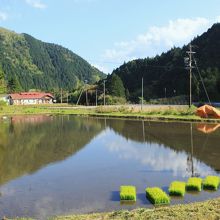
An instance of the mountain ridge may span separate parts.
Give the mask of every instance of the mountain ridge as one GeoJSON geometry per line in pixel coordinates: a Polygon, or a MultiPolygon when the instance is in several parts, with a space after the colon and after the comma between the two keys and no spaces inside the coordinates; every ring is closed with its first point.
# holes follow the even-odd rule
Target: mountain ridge
{"type": "MultiPolygon", "coordinates": [[[[125,90],[128,90],[129,94],[128,100],[136,102],[138,101],[138,97],[141,97],[141,78],[144,77],[144,96],[145,100],[184,95],[188,95],[189,85],[189,77],[188,72],[185,68],[184,63],[184,59],[187,55],[186,53],[189,44],[182,47],[175,47],[163,53],[152,58],[137,59],[128,62],[115,69],[112,74],[115,74],[119,76],[124,84],[125,90]]],[[[220,99],[220,23],[215,24],[201,35],[194,38],[190,43],[197,46],[194,49],[196,53],[195,56],[198,60],[197,62],[203,79],[209,94],[211,101],[215,101],[220,99]]],[[[193,101],[207,100],[200,80],[196,69],[193,69],[193,77],[197,78],[197,80],[193,79],[193,101]]]]}
{"type": "Polygon", "coordinates": [[[19,83],[19,90],[27,91],[31,89],[37,89],[49,91],[62,88],[69,91],[76,89],[83,84],[85,80],[92,84],[101,79],[106,75],[94,67],[81,57],[70,50],[59,45],[51,43],[47,43],[37,39],[25,33],[19,34],[13,31],[8,30],[4,28],[0,28],[0,71],[4,77],[5,83],[6,83],[12,78],[19,83]]]}

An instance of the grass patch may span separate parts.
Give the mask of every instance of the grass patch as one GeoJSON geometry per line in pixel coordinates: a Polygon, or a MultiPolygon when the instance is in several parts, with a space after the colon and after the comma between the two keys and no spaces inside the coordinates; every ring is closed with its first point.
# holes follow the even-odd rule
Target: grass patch
{"type": "Polygon", "coordinates": [[[204,189],[213,190],[218,190],[220,182],[220,178],[217,176],[208,176],[204,179],[203,183],[203,187],[204,189]]]}
{"type": "Polygon", "coordinates": [[[154,187],[150,188],[146,188],[146,196],[149,201],[153,204],[158,205],[170,204],[170,197],[161,189],[157,187],[154,187]]]}
{"type": "Polygon", "coordinates": [[[185,182],[175,181],[171,183],[169,189],[169,194],[173,196],[184,196],[185,194],[185,190],[186,184],[185,182]]]}
{"type": "Polygon", "coordinates": [[[202,178],[194,177],[190,177],[192,178],[189,178],[186,184],[186,189],[189,191],[201,191],[202,189],[202,178]]]}
{"type": "Polygon", "coordinates": [[[136,188],[133,186],[121,186],[120,189],[120,200],[123,201],[136,201],[136,188]]]}
{"type": "Polygon", "coordinates": [[[195,121],[212,122],[219,123],[220,119],[212,119],[208,118],[208,119],[201,118],[195,115],[195,107],[189,108],[186,106],[144,106],[142,111],[140,106],[130,105],[108,106],[88,107],[82,106],[78,106],[63,104],[58,104],[48,105],[36,105],[18,106],[14,105],[10,106],[0,106],[0,119],[2,115],[3,116],[23,115],[46,114],[61,115],[59,114],[66,115],[80,115],[100,117],[130,118],[137,119],[157,120],[176,121],[195,121]]]}
{"type": "Polygon", "coordinates": [[[193,203],[181,205],[177,205],[166,207],[158,207],[153,209],[143,208],[136,209],[131,211],[123,210],[116,211],[105,213],[95,213],[80,215],[75,215],[55,217],[50,219],[57,220],[126,220],[130,219],[135,220],[153,220],[157,219],[164,220],[172,220],[176,219],[181,220],[195,219],[204,220],[215,220],[219,219],[220,213],[219,215],[220,203],[220,198],[216,199],[210,200],[209,201],[193,203]]]}

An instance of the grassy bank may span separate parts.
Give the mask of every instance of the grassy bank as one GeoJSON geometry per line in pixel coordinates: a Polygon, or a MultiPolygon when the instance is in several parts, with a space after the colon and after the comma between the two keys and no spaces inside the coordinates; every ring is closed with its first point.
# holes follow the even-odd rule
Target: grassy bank
{"type": "MultiPolygon", "coordinates": [[[[47,220],[126,220],[130,219],[135,220],[144,220],[146,219],[153,220],[157,219],[176,220],[176,219],[181,220],[195,219],[202,220],[214,220],[220,219],[220,198],[215,199],[208,201],[182,205],[177,205],[166,207],[160,207],[152,209],[141,208],[130,211],[123,210],[114,212],[104,213],[91,214],[77,215],[63,216],[50,218],[47,220]]],[[[28,220],[26,219],[16,219],[19,220],[28,220]]]]}
{"type": "Polygon", "coordinates": [[[163,207],[152,209],[146,209],[142,208],[131,211],[119,211],[107,213],[94,214],[84,215],[77,215],[58,217],[56,217],[52,220],[74,220],[101,219],[109,220],[112,219],[116,220],[131,219],[135,220],[148,219],[153,219],[151,220],[160,219],[178,219],[178,220],[182,219],[186,220],[191,219],[207,220],[216,219],[220,219],[220,198],[213,200],[191,204],[183,205],[179,205],[167,207],[163,207]]]}
{"type": "Polygon", "coordinates": [[[195,115],[196,107],[189,108],[186,106],[146,106],[141,110],[140,106],[125,105],[126,106],[103,106],[93,107],[77,106],[65,105],[67,104],[61,105],[57,104],[55,105],[19,106],[0,106],[0,117],[4,116],[23,115],[45,114],[62,115],[80,115],[89,116],[104,117],[127,118],[152,120],[154,120],[192,121],[215,122],[220,122],[220,119],[203,119],[195,115]]]}

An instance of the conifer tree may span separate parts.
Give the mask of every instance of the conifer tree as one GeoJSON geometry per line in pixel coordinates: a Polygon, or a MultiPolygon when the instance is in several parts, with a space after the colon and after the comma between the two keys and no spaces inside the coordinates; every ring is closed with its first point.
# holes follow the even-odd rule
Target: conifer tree
{"type": "Polygon", "coordinates": [[[121,79],[118,75],[114,74],[112,74],[109,78],[108,76],[107,82],[109,93],[110,95],[118,97],[123,97],[124,99],[125,95],[125,89],[123,83],[121,79]]]}

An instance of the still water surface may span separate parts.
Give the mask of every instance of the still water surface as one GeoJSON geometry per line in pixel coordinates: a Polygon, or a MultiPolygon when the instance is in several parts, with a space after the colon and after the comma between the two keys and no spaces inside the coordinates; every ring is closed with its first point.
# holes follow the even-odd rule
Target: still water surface
{"type": "MultiPolygon", "coordinates": [[[[85,213],[101,211],[108,211],[125,208],[130,209],[137,207],[152,207],[145,198],[144,191],[146,187],[155,186],[162,187],[166,192],[171,181],[176,180],[182,180],[186,181],[189,176],[199,176],[203,177],[210,174],[219,175],[220,165],[220,130],[219,125],[213,125],[182,123],[170,123],[109,119],[87,118],[82,117],[64,116],[55,117],[51,116],[16,116],[4,121],[0,121],[0,217],[31,216],[37,219],[45,219],[49,216],[76,213],[85,213]],[[119,186],[130,184],[137,186],[137,201],[134,206],[121,205],[119,199],[119,186]]],[[[203,191],[197,195],[188,194],[182,199],[173,199],[171,203],[187,203],[193,201],[198,201],[220,196],[220,191],[213,193],[203,191]]]]}

